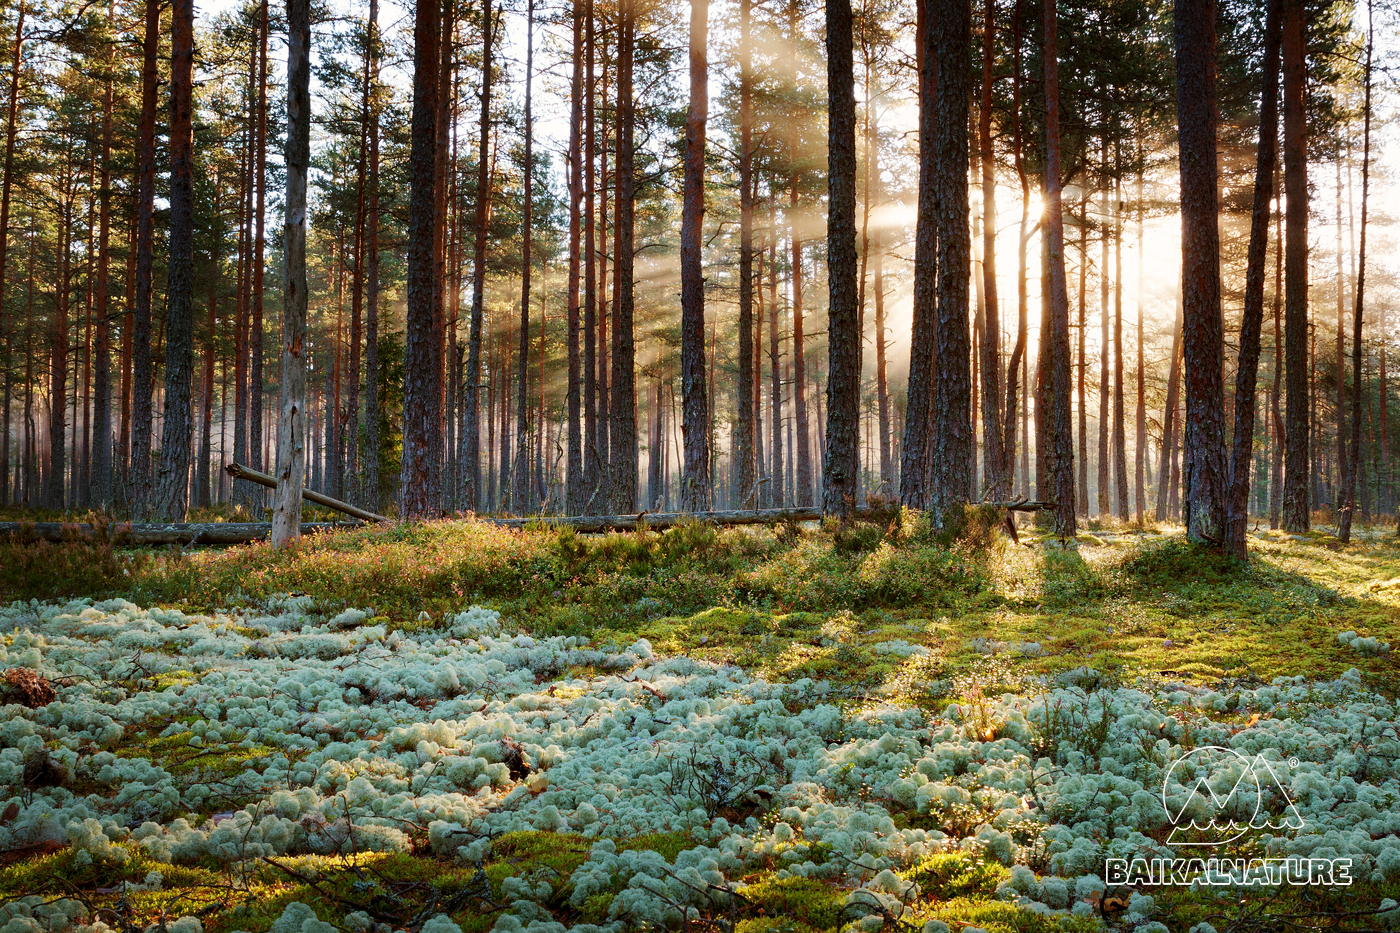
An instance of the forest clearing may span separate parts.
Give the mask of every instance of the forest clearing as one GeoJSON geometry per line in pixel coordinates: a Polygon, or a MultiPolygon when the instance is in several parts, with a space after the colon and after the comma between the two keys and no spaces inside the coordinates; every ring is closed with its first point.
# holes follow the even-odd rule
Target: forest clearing
{"type": "Polygon", "coordinates": [[[0,894],[0,933],[1316,933],[1400,930],[1400,472],[1390,377],[1396,358],[1396,3],[1367,0],[194,0],[0,0],[0,894]]]}
{"type": "Polygon", "coordinates": [[[1248,566],[1184,540],[1176,530],[1112,524],[1082,533],[1075,550],[1026,530],[1019,546],[974,520],[953,540],[907,513],[888,524],[723,530],[701,525],[599,536],[448,521],[311,535],[296,549],[120,550],[98,541],[0,545],[0,665],[37,671],[55,693],[30,702],[11,673],[0,732],[0,781],[13,789],[0,831],[0,889],[12,932],[72,928],[258,932],[697,929],[776,930],[1205,931],[1394,929],[1400,919],[1400,677],[1389,645],[1400,644],[1400,545],[1391,529],[1361,530],[1347,546],[1326,534],[1253,533],[1248,566]],[[1345,859],[1352,883],[1270,888],[1105,884],[1107,859],[1173,857],[1163,787],[1172,762],[1209,745],[1262,754],[1279,768],[1287,799],[1267,797],[1271,814],[1295,806],[1301,828],[1251,830],[1214,857],[1345,859]]]}

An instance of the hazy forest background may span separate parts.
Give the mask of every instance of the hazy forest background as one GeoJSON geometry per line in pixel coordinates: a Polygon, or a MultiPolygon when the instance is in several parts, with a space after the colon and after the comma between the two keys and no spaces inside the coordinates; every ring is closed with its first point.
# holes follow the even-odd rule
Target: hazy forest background
{"type": "Polygon", "coordinates": [[[875,497],[939,511],[956,502],[1023,498],[1055,502],[1062,537],[1079,517],[1173,520],[1194,509],[1193,536],[1219,542],[1248,516],[1297,531],[1396,511],[1391,387],[1395,185],[1391,182],[1393,10],[1345,2],[1121,2],[843,3],[479,2],[291,5],[309,20],[309,111],[288,121],[288,11],[267,3],[20,3],[7,5],[6,129],[0,227],[1,501],[30,510],[103,510],[122,517],[260,514],[272,497],[225,474],[230,461],[273,472],[276,457],[287,300],[288,126],[309,132],[305,238],[304,479],[308,487],[387,513],[597,513],[818,505],[842,513],[875,497]]]}

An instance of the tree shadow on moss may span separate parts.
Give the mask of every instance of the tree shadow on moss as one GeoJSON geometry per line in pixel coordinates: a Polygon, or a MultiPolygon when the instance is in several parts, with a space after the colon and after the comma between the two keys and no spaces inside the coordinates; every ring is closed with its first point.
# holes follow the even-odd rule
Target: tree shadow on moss
{"type": "Polygon", "coordinates": [[[1189,615],[1221,610],[1278,623],[1346,606],[1358,606],[1361,601],[1342,595],[1338,590],[1296,571],[1283,569],[1260,554],[1246,562],[1209,547],[1178,539],[1150,543],[1140,547],[1104,573],[1105,582],[1115,595],[1128,596],[1145,602],[1164,601],[1175,615],[1189,615]]]}

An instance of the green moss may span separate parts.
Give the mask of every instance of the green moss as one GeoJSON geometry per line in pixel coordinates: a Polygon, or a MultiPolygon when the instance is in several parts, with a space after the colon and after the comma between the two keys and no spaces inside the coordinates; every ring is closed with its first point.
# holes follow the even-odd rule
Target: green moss
{"type": "Polygon", "coordinates": [[[769,877],[747,887],[743,893],[749,904],[749,911],[770,917],[795,921],[805,926],[821,930],[835,929],[840,923],[842,909],[847,892],[821,881],[801,877],[775,878],[769,877]]]}
{"type": "Polygon", "coordinates": [[[961,897],[990,897],[998,885],[1009,876],[1009,871],[1005,866],[976,859],[966,853],[938,853],[924,857],[910,869],[900,874],[902,878],[919,884],[922,896],[945,900],[961,897]]]}

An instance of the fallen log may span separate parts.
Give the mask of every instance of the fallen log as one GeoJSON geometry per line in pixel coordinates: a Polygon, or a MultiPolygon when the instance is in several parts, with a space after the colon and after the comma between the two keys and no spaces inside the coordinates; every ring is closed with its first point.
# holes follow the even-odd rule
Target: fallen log
{"type": "Polygon", "coordinates": [[[499,526],[518,528],[534,522],[547,527],[569,527],[581,532],[592,532],[636,530],[642,526],[650,530],[659,530],[686,522],[692,522],[728,525],[771,524],[785,522],[819,521],[822,517],[820,510],[813,508],[793,508],[734,511],[682,512],[663,512],[616,515],[574,516],[544,516],[517,518],[486,518],[485,520],[499,526]]]}
{"type": "MultiPolygon", "coordinates": [[[[685,522],[694,522],[728,526],[817,521],[823,520],[822,510],[815,508],[767,509],[694,512],[664,512],[612,515],[580,516],[546,516],[511,518],[489,518],[483,519],[499,526],[517,528],[533,523],[555,527],[569,527],[584,533],[635,530],[642,527],[652,530],[660,530],[685,522]]],[[[1035,511],[1053,509],[1053,503],[1019,500],[1011,502],[991,502],[983,504],[1015,511],[1035,511]]],[[[856,519],[872,517],[873,513],[866,510],[857,510],[856,519]]],[[[888,516],[889,512],[881,512],[882,521],[888,516]]]]}
{"type": "MultiPolygon", "coordinates": [[[[227,545],[248,543],[269,538],[271,523],[144,523],[112,522],[104,527],[105,534],[119,544],[136,545],[176,544],[185,545],[227,545]]],[[[0,522],[0,536],[22,536],[29,533],[42,540],[60,542],[70,537],[90,537],[98,533],[91,524],[72,522],[0,522]]],[[[348,523],[317,522],[301,524],[301,534],[306,535],[361,526],[360,522],[348,523]]]]}
{"type": "MultiPolygon", "coordinates": [[[[362,509],[312,490],[303,488],[302,499],[314,503],[368,522],[382,523],[389,520],[385,517],[362,509]]],[[[235,462],[228,465],[225,469],[232,477],[249,481],[270,488],[276,489],[276,479],[272,476],[252,469],[235,462]]]]}

